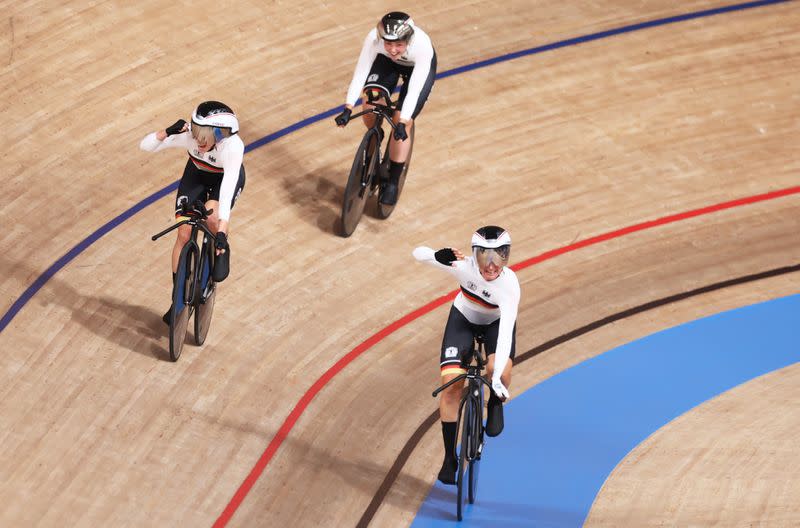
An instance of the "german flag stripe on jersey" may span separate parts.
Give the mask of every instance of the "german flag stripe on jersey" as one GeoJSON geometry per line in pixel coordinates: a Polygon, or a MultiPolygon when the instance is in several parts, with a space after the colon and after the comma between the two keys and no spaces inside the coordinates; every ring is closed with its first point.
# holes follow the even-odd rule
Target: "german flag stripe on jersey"
{"type": "Polygon", "coordinates": [[[482,298],[475,294],[469,291],[462,286],[461,289],[463,295],[470,301],[483,307],[493,309],[499,308],[499,306],[488,302],[482,298]]]}
{"type": "Polygon", "coordinates": [[[453,374],[459,375],[467,372],[459,363],[454,364],[441,365],[441,375],[443,376],[453,374]]]}
{"type": "Polygon", "coordinates": [[[207,172],[218,173],[220,174],[224,172],[224,168],[215,167],[209,164],[204,161],[194,157],[190,156],[192,161],[199,170],[202,170],[207,172]]]}

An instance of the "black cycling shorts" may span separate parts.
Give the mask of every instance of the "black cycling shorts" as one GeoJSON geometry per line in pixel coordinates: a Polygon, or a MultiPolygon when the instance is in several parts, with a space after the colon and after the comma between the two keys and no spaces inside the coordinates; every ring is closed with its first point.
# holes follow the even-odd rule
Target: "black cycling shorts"
{"type": "MultiPolygon", "coordinates": [[[[401,110],[408,90],[408,81],[415,67],[399,65],[384,55],[378,54],[371,67],[365,87],[379,87],[386,91],[391,96],[401,77],[403,81],[398,100],[397,110],[401,110]]],[[[431,61],[430,70],[419,96],[416,106],[412,115],[412,120],[417,117],[426,103],[432,89],[436,74],[437,59],[435,51],[431,61]]]]}
{"type": "MultiPolygon", "coordinates": [[[[210,200],[219,201],[221,184],[224,174],[206,171],[199,169],[190,158],[187,162],[178,188],[176,200],[176,216],[180,216],[183,203],[192,204],[199,199],[204,203],[210,200]]],[[[231,210],[245,186],[245,170],[242,163],[236,188],[231,205],[231,210]]]]}
{"type": "MultiPolygon", "coordinates": [[[[440,361],[441,370],[456,368],[461,368],[469,364],[473,348],[474,336],[481,333],[484,335],[484,345],[487,357],[495,353],[500,323],[499,319],[487,325],[477,325],[469,322],[466,318],[454,305],[451,308],[445,330],[441,348],[440,361]]],[[[515,358],[515,345],[516,323],[512,333],[512,340],[510,354],[510,359],[515,358]]]]}

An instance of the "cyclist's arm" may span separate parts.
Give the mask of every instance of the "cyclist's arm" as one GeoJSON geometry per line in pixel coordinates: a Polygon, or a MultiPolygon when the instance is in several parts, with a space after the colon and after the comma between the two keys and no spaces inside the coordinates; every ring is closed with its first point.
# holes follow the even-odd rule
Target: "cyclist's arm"
{"type": "MultiPolygon", "coordinates": [[[[449,272],[454,275],[458,275],[459,269],[457,266],[450,265],[452,266],[445,265],[437,261],[435,257],[435,251],[429,247],[419,246],[412,252],[416,260],[432,265],[438,268],[449,272]]],[[[453,262],[457,263],[460,261],[455,261],[453,262]]]]}
{"type": "Polygon", "coordinates": [[[227,228],[233,199],[236,188],[243,159],[244,149],[244,145],[238,135],[234,135],[227,139],[222,158],[222,163],[224,172],[222,182],[220,188],[219,211],[220,226],[219,230],[227,233],[227,228]]]}
{"type": "Polygon", "coordinates": [[[346,104],[347,108],[352,108],[358,99],[365,83],[371,67],[378,53],[377,48],[377,32],[374,28],[367,36],[363,44],[361,52],[347,93],[346,104]]]}
{"type": "Polygon", "coordinates": [[[517,318],[520,295],[519,285],[515,278],[512,285],[512,288],[507,298],[503,299],[499,305],[500,309],[500,320],[496,347],[493,380],[499,380],[509,360],[513,335],[513,330],[517,318]]]}
{"type": "Polygon", "coordinates": [[[144,137],[140,143],[140,149],[145,151],[156,152],[168,148],[176,148],[191,149],[194,142],[189,131],[169,136],[162,140],[158,139],[159,132],[153,132],[144,137]]]}
{"type": "Polygon", "coordinates": [[[428,77],[433,57],[433,48],[430,42],[430,39],[426,37],[425,39],[414,43],[421,47],[415,59],[415,64],[411,75],[408,82],[408,89],[406,97],[404,101],[400,116],[400,121],[407,122],[410,120],[417,105],[418,99],[428,77]]]}

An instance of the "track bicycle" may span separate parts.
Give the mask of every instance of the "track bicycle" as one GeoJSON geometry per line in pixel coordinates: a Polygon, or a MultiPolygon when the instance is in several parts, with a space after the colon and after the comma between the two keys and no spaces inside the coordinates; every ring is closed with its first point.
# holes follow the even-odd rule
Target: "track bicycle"
{"type": "MultiPolygon", "coordinates": [[[[350,116],[350,120],[371,113],[375,115],[374,123],[365,133],[356,152],[345,189],[341,217],[342,235],[347,238],[354,232],[361,218],[368,198],[377,194],[377,216],[382,219],[388,218],[396,206],[381,203],[381,196],[388,181],[389,147],[391,140],[387,142],[382,158],[381,155],[381,144],[384,138],[384,132],[382,126],[384,120],[389,123],[393,132],[396,126],[392,118],[396,105],[389,97],[389,93],[378,89],[367,89],[366,93],[369,104],[375,106],[350,116]],[[382,98],[385,104],[379,103],[382,98]]],[[[412,143],[398,182],[398,202],[410,163],[413,146],[415,126],[411,128],[408,141],[412,143]]]]}
{"type": "Polygon", "coordinates": [[[170,314],[169,335],[169,353],[171,361],[177,361],[180,356],[186,337],[189,319],[194,312],[194,343],[199,346],[204,343],[209,329],[215,301],[216,283],[213,278],[213,273],[215,258],[215,234],[207,227],[206,220],[213,210],[207,210],[202,202],[198,201],[191,206],[185,205],[181,216],[185,218],[150,238],[154,241],[181,226],[188,224],[192,228],[189,240],[182,249],[180,254],[172,292],[172,306],[170,314]]]}
{"type": "Polygon", "coordinates": [[[456,383],[467,380],[459,406],[457,431],[460,435],[460,447],[457,458],[458,466],[456,479],[457,489],[457,504],[456,511],[458,521],[462,520],[463,506],[466,499],[472,505],[477,495],[477,484],[480,460],[484,444],[484,432],[483,411],[484,401],[483,384],[492,390],[491,383],[481,374],[486,364],[483,334],[475,334],[473,350],[466,366],[467,372],[460,375],[433,391],[432,396],[436,397],[441,391],[456,383]]]}

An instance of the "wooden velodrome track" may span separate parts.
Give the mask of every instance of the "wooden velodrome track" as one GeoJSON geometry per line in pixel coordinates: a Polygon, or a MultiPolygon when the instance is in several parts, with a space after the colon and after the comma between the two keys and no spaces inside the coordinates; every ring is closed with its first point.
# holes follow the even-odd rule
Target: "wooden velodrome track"
{"type": "MultiPolygon", "coordinates": [[[[645,221],[765,193],[797,188],[800,177],[800,10],[794,1],[643,29],[499,63],[439,80],[421,118],[409,178],[397,210],[387,222],[366,216],[351,239],[334,234],[347,171],[362,128],[356,123],[341,132],[326,118],[246,154],[247,187],[232,216],[233,274],[221,287],[209,339],[201,349],[187,345],[178,363],[168,362],[162,313],[169,300],[168,241],[151,242],[148,237],[170,223],[173,191],[120,223],[42,283],[43,272],[84,238],[180,177],[186,154],[174,150],[152,155],[138,150],[141,137],[184,116],[202,99],[222,99],[238,112],[245,144],[341,104],[363,36],[382,13],[400,7],[386,2],[254,2],[186,4],[149,0],[138,2],[5,2],[0,55],[6,149],[0,300],[5,326],[0,336],[0,526],[210,526],[216,521],[234,526],[397,526],[410,522],[434,479],[441,455],[439,426],[427,429],[407,461],[382,488],[399,453],[436,405],[429,392],[438,382],[438,349],[448,306],[444,304],[386,336],[339,370],[306,406],[261,473],[234,497],[291,413],[316,381],[357,345],[405,315],[454,289],[450,278],[412,261],[415,245],[466,247],[473,228],[490,222],[512,232],[515,262],[645,221]]],[[[800,419],[800,367],[795,365],[745,384],[691,411],[653,435],[615,470],[596,499],[587,524],[599,526],[736,524],[795,525],[800,521],[800,452],[795,445],[800,419]]],[[[517,350],[528,351],[606,317],[656,300],[737,278],[796,265],[800,260],[800,194],[781,196],[655,227],[562,254],[518,271],[523,290],[517,350]]],[[[403,4],[434,40],[441,72],[524,49],[628,25],[726,5],[719,1],[537,2],[455,2],[403,4]]],[[[800,292],[800,273],[787,271],[720,288],[615,321],[550,347],[514,369],[513,395],[589,357],[667,327],[744,305],[800,292]]]]}

